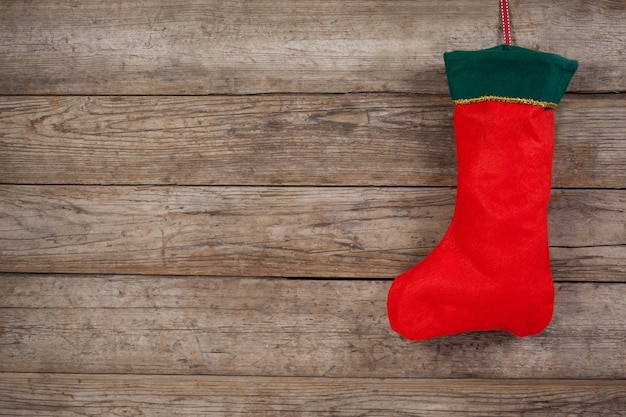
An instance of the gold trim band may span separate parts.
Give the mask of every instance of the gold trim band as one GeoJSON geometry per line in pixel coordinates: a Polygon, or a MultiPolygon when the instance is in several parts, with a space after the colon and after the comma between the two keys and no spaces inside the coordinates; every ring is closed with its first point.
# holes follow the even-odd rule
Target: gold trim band
{"type": "Polygon", "coordinates": [[[525,98],[521,98],[498,96],[482,96],[480,97],[454,100],[454,104],[469,104],[482,102],[487,101],[495,101],[518,104],[525,104],[537,106],[546,108],[551,109],[555,109],[558,105],[555,103],[547,102],[531,99],[525,98]]]}

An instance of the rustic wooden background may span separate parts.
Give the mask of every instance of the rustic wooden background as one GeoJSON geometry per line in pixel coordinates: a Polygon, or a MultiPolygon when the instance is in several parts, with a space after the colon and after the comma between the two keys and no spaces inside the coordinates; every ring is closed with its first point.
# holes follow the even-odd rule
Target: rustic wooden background
{"type": "Polygon", "coordinates": [[[175,416],[268,415],[295,416],[425,416],[474,415],[523,416],[626,415],[626,2],[619,0],[511,0],[515,44],[555,52],[580,61],[580,67],[558,111],[553,192],[549,214],[551,253],[557,292],[554,322],[539,336],[523,339],[496,332],[472,333],[416,343],[406,341],[389,330],[384,302],[392,278],[424,257],[444,234],[454,207],[456,176],[452,116],[442,59],[444,50],[488,48],[500,42],[498,1],[477,0],[320,0],[200,1],[0,0],[0,416],[175,416]]]}

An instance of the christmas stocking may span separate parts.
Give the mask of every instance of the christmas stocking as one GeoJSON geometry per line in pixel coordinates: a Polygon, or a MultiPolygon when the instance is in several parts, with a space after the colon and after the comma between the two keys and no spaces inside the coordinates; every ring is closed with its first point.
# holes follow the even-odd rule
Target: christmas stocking
{"type": "Polygon", "coordinates": [[[547,212],[551,186],[551,173],[554,139],[554,109],[564,93],[577,67],[577,62],[559,56],[504,44],[494,48],[477,51],[459,51],[446,53],[444,57],[450,92],[455,104],[454,123],[457,149],[458,179],[456,207],[448,230],[439,245],[422,261],[395,279],[388,295],[388,314],[391,328],[409,339],[418,340],[475,330],[502,330],[521,336],[537,334],[547,326],[552,317],[554,293],[548,250],[547,212]]]}

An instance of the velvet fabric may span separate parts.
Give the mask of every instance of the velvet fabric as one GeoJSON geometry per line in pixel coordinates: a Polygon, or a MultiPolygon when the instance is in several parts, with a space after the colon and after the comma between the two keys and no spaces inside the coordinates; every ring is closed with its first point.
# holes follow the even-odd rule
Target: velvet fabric
{"type": "MultiPolygon", "coordinates": [[[[554,291],[549,260],[547,217],[551,186],[551,173],[554,142],[554,110],[538,105],[492,100],[455,104],[454,121],[458,167],[457,201],[452,221],[443,239],[425,259],[395,279],[388,294],[388,316],[392,329],[409,339],[418,340],[470,331],[485,330],[502,330],[521,336],[537,334],[549,324],[553,313],[554,291]]],[[[455,62],[455,72],[448,77],[467,76],[467,72],[455,62]]],[[[561,72],[568,82],[572,73],[567,69],[561,72]]],[[[473,56],[468,64],[470,69],[476,67],[473,56]]],[[[484,77],[491,76],[480,69],[484,77]]],[[[562,95],[566,86],[561,83],[562,95]]],[[[551,95],[557,102],[561,98],[551,95]]]]}

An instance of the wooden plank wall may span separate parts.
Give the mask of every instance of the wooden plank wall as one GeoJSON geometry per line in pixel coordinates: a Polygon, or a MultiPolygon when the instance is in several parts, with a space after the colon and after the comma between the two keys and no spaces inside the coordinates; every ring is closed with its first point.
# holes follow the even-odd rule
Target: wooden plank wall
{"type": "Polygon", "coordinates": [[[580,68],[557,112],[553,191],[549,215],[551,254],[557,291],[554,322],[539,336],[522,339],[498,332],[471,333],[418,343],[406,341],[389,329],[384,302],[392,278],[424,257],[444,235],[454,207],[456,177],[452,115],[442,60],[444,50],[485,48],[500,42],[498,1],[383,0],[248,0],[184,2],[169,0],[63,0],[0,1],[0,416],[220,416],[224,415],[339,416],[490,416],[626,415],[626,60],[626,3],[620,0],[511,0],[515,42],[521,46],[555,52],[580,61],[580,68]]]}

